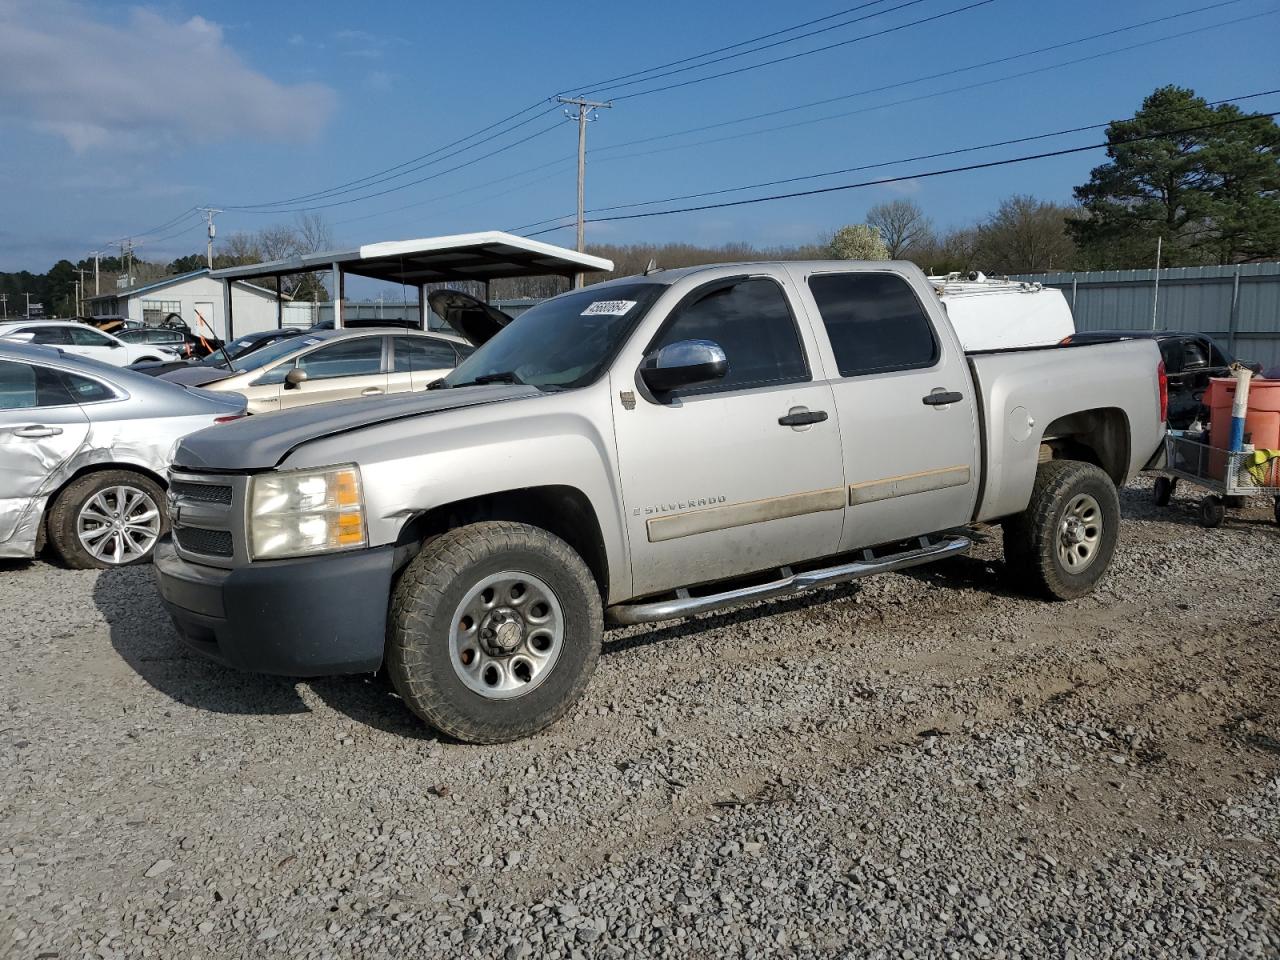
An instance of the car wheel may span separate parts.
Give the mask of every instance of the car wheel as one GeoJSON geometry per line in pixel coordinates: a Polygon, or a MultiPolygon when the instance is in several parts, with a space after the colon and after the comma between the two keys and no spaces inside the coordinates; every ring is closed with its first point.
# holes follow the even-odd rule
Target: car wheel
{"type": "Polygon", "coordinates": [[[600,590],[585,563],[564,541],[544,530],[526,524],[493,521],[465,525],[429,542],[406,568],[393,594],[386,661],[388,673],[398,693],[413,712],[445,735],[470,743],[499,743],[532,735],[557,721],[579,700],[596,665],[603,631],[600,590]]]}
{"type": "Polygon", "coordinates": [[[1090,593],[1105,573],[1117,546],[1120,516],[1118,494],[1110,478],[1098,466],[1080,461],[1060,460],[1045,463],[1039,468],[1027,509],[1004,522],[1005,568],[1031,592],[1056,600],[1074,599],[1090,593]]]}
{"type": "Polygon", "coordinates": [[[1161,475],[1156,477],[1153,489],[1153,500],[1156,505],[1162,507],[1168,506],[1176,489],[1176,479],[1161,475]]]}
{"type": "Polygon", "coordinates": [[[1222,498],[1216,495],[1207,495],[1200,501],[1199,514],[1201,525],[1207,528],[1215,528],[1221,526],[1225,519],[1226,511],[1226,506],[1222,498]]]}
{"type": "Polygon", "coordinates": [[[66,565],[75,569],[109,568],[148,561],[159,538],[167,529],[164,493],[155,481],[139,473],[125,470],[106,470],[85,475],[68,485],[56,498],[48,518],[48,534],[56,552],[66,565]]]}

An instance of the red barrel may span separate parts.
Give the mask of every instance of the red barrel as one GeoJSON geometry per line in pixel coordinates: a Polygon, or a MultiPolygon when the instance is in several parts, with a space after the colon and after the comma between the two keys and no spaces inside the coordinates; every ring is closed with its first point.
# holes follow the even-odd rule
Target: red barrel
{"type": "MultiPolygon", "coordinates": [[[[1245,441],[1260,450],[1280,450],[1280,380],[1255,377],[1250,382],[1248,409],[1245,422],[1245,441]]],[[[1210,444],[1216,448],[1225,449],[1229,442],[1232,406],[1237,386],[1234,378],[1214,378],[1210,382],[1204,401],[1210,409],[1210,444]]],[[[1215,477],[1222,479],[1224,467],[1224,459],[1216,456],[1211,462],[1211,469],[1215,477]]]]}

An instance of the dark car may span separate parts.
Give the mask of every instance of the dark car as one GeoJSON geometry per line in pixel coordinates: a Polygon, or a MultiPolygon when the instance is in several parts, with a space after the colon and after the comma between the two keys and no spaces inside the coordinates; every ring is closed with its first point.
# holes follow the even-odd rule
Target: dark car
{"type": "MultiPolygon", "coordinates": [[[[1093,343],[1129,339],[1150,339],[1156,341],[1163,357],[1169,388],[1168,423],[1172,429],[1187,429],[1198,419],[1207,425],[1210,412],[1202,400],[1212,378],[1230,376],[1229,369],[1233,361],[1224,349],[1212,338],[1204,334],[1169,331],[1088,331],[1072,334],[1063,343],[1093,343]]],[[[1261,365],[1245,364],[1259,373],[1261,365]]]]}
{"type": "Polygon", "coordinates": [[[235,339],[223,349],[220,341],[209,339],[220,346],[199,360],[157,361],[142,362],[131,365],[130,369],[152,376],[158,376],[175,370],[193,366],[230,369],[235,360],[277,341],[297,336],[306,331],[296,328],[281,328],[249,333],[235,339]]]}

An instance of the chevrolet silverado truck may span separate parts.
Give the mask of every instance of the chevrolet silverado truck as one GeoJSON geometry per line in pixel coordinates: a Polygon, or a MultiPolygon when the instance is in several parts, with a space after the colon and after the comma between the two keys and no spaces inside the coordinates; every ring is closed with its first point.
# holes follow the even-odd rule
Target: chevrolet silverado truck
{"type": "MultiPolygon", "coordinates": [[[[297,676],[385,671],[410,710],[459,741],[494,743],[530,735],[559,719],[579,699],[597,662],[605,623],[646,624],[776,597],[950,557],[969,549],[968,524],[1000,523],[1009,576],[1050,600],[1077,598],[1092,590],[1111,562],[1119,530],[1118,488],[1157,453],[1164,431],[1165,380],[1157,349],[1149,340],[964,354],[933,286],[907,263],[798,262],[724,265],[662,271],[574,290],[539,304],[508,325],[492,324],[480,349],[426,392],[266,414],[188,436],[176,450],[170,486],[172,534],[155,556],[161,594],[183,639],[206,656],[243,670],[297,676]]],[[[484,311],[473,311],[458,326],[480,340],[484,311]]]]}

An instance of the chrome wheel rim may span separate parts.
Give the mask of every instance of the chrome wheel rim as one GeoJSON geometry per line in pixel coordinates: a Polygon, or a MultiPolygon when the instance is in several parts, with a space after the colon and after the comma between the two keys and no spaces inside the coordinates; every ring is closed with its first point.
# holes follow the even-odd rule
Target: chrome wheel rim
{"type": "Polygon", "coordinates": [[[554,667],[563,646],[564,618],[561,605],[551,588],[540,579],[519,571],[506,571],[484,578],[470,589],[456,608],[450,627],[450,660],[456,674],[468,689],[488,699],[503,700],[525,695],[543,683],[554,667]]]}
{"type": "Polygon", "coordinates": [[[1058,557],[1064,568],[1071,573],[1080,573],[1091,565],[1096,559],[1100,548],[1103,529],[1103,524],[1100,506],[1095,498],[1087,494],[1077,494],[1070,500],[1059,524],[1058,557]]]}
{"type": "Polygon", "coordinates": [[[76,520],[77,536],[82,547],[99,562],[115,565],[127,564],[145,557],[155,545],[160,535],[161,515],[155,500],[145,491],[136,487],[121,485],[103,489],[92,496],[81,507],[76,520]]]}

